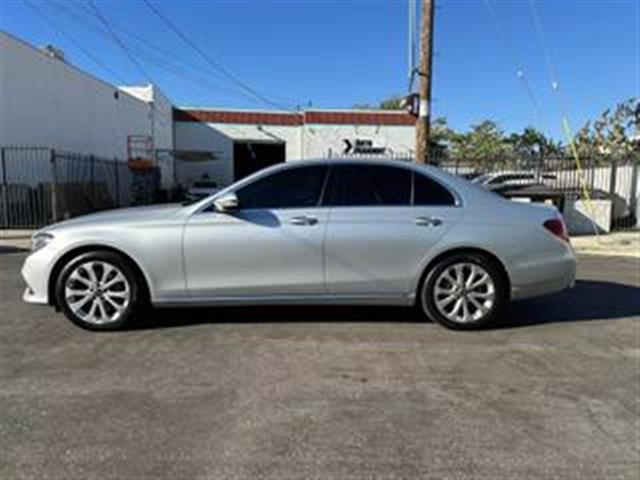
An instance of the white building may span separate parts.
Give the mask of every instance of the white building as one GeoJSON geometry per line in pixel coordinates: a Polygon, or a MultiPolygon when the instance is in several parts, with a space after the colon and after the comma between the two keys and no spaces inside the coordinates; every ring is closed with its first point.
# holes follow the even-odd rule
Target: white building
{"type": "Polygon", "coordinates": [[[398,156],[409,157],[413,155],[415,142],[415,117],[402,111],[366,110],[311,110],[300,112],[286,112],[229,110],[198,108],[183,108],[174,110],[174,123],[175,145],[178,155],[176,174],[178,181],[184,185],[205,175],[223,184],[230,183],[268,165],[286,161],[334,156],[398,156]]]}
{"type": "Polygon", "coordinates": [[[227,184],[271,164],[299,159],[361,154],[410,157],[413,153],[415,118],[403,111],[312,110],[299,112],[249,111],[202,108],[174,108],[168,98],[155,86],[114,86],[66,62],[63,52],[51,47],[44,49],[36,48],[5,32],[0,32],[0,146],[42,147],[112,159],[153,159],[160,168],[162,188],[169,189],[177,182],[185,186],[205,175],[222,184],[227,184]]]}
{"type": "Polygon", "coordinates": [[[172,107],[169,101],[155,86],[135,87],[116,87],[79,69],[66,61],[59,50],[36,48],[5,32],[0,32],[0,146],[45,147],[95,155],[101,157],[128,160],[132,147],[135,151],[143,143],[159,148],[173,149],[172,107]]]}

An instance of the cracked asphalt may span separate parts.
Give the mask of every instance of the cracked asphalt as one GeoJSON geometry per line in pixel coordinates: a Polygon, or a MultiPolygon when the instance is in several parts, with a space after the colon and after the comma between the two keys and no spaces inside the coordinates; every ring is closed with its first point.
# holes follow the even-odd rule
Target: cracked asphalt
{"type": "Polygon", "coordinates": [[[22,304],[19,271],[23,252],[0,254],[0,478],[207,478],[220,477],[297,478],[427,477],[558,478],[640,478],[640,264],[637,258],[580,257],[576,288],[558,295],[513,304],[499,328],[477,332],[452,332],[420,320],[410,310],[389,308],[267,308],[182,309],[157,312],[137,330],[98,334],[79,330],[51,309],[22,304]]]}

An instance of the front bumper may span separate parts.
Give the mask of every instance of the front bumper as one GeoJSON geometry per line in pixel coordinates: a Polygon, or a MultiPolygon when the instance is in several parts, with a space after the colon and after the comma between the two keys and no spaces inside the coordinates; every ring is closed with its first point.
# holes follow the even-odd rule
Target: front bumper
{"type": "Polygon", "coordinates": [[[34,252],[26,258],[21,271],[21,275],[27,286],[23,294],[23,301],[35,304],[49,304],[48,285],[51,271],[54,261],[52,253],[46,247],[41,250],[34,252]]]}

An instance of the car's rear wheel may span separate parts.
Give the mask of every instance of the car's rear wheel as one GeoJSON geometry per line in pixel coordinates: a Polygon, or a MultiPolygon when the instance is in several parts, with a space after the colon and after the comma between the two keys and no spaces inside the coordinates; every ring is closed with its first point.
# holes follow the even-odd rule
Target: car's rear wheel
{"type": "Polygon", "coordinates": [[[140,305],[141,290],[137,276],[127,260],[114,252],[104,251],[96,251],[83,254],[71,260],[61,271],[56,284],[56,300],[62,311],[72,322],[81,327],[92,330],[112,330],[120,328],[129,323],[133,314],[140,305]]]}
{"type": "Polygon", "coordinates": [[[487,325],[499,317],[508,299],[507,283],[503,273],[495,261],[481,254],[456,254],[442,259],[431,269],[422,285],[420,303],[424,313],[430,318],[446,327],[454,329],[472,329],[487,325]]]}

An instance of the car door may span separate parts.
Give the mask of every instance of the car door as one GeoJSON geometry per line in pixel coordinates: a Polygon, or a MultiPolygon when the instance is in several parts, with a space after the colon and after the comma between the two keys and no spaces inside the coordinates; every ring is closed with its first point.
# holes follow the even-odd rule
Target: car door
{"type": "Polygon", "coordinates": [[[325,241],[325,263],[327,292],[333,295],[361,296],[372,295],[388,295],[395,296],[407,294],[423,260],[430,250],[446,233],[459,218],[460,209],[456,207],[455,197],[444,186],[406,166],[344,164],[333,166],[328,185],[325,204],[331,207],[325,241]]]}
{"type": "Polygon", "coordinates": [[[250,297],[271,296],[286,297],[298,295],[320,295],[324,293],[322,244],[326,226],[327,208],[320,206],[320,199],[327,180],[328,167],[323,165],[307,165],[298,167],[288,167],[267,175],[241,187],[235,192],[238,198],[238,210],[228,213],[219,213],[210,209],[192,216],[185,227],[184,242],[185,271],[188,290],[192,297],[250,297]]]}

